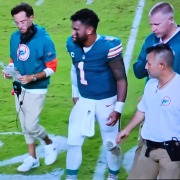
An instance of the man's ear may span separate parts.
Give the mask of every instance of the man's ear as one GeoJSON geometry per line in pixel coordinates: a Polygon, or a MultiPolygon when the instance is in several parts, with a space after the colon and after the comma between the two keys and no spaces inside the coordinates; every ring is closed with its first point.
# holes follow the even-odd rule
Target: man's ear
{"type": "Polygon", "coordinates": [[[164,69],[165,65],[164,63],[160,63],[159,65],[162,71],[164,69]]]}
{"type": "Polygon", "coordinates": [[[87,30],[87,34],[89,35],[93,33],[94,29],[93,27],[88,27],[87,30]]]}
{"type": "Polygon", "coordinates": [[[34,16],[32,15],[29,17],[32,22],[34,20],[34,16]]]}
{"type": "Polygon", "coordinates": [[[174,24],[174,17],[170,16],[172,17],[169,17],[168,22],[169,20],[169,24],[174,24]]]}

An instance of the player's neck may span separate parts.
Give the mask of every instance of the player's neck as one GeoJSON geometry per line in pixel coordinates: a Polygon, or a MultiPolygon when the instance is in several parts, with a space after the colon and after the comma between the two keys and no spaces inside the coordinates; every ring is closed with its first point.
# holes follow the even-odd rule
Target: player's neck
{"type": "Polygon", "coordinates": [[[88,39],[84,45],[84,47],[88,47],[92,46],[95,42],[97,38],[97,34],[93,34],[89,35],[88,39]]]}

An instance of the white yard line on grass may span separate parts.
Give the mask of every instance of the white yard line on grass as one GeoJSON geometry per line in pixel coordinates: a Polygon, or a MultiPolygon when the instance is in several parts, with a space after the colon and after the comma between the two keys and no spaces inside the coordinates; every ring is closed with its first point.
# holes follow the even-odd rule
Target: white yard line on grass
{"type": "MultiPolygon", "coordinates": [[[[137,34],[141,19],[145,2],[147,0],[139,0],[137,9],[136,10],[136,15],[135,15],[131,31],[129,39],[127,44],[126,49],[124,56],[124,61],[125,65],[126,73],[128,72],[129,66],[131,60],[134,47],[136,40],[137,34]]],[[[101,148],[101,153],[98,160],[94,175],[93,180],[100,180],[104,178],[104,174],[106,167],[107,166],[102,163],[106,164],[106,160],[105,153],[103,148],[101,148]]],[[[133,149],[127,152],[128,154],[126,155],[125,153],[123,160],[123,165],[125,165],[124,169],[125,168],[127,172],[129,172],[129,168],[131,167],[134,155],[135,147],[133,149]],[[132,158],[129,158],[130,157],[132,158]]]]}
{"type": "MultiPolygon", "coordinates": [[[[26,175],[16,174],[10,175],[4,174],[0,174],[0,180],[5,180],[10,179],[17,180],[21,179],[22,180],[59,180],[64,173],[64,170],[59,168],[52,171],[52,172],[40,175],[26,175]]],[[[51,134],[50,133],[50,137],[55,143],[58,148],[57,148],[59,153],[61,153],[65,151],[67,151],[67,138],[62,136],[58,136],[51,134]]],[[[28,156],[28,152],[27,154],[25,154],[11,158],[6,160],[0,161],[0,167],[6,166],[18,163],[25,161],[23,160],[28,156]]],[[[37,155],[40,158],[44,158],[45,154],[44,149],[44,143],[41,139],[40,141],[40,144],[36,147],[37,155]]],[[[1,131],[0,135],[22,135],[22,133],[18,132],[6,132],[2,133],[1,131]]],[[[3,142],[0,141],[0,147],[4,145],[3,142]]]]}
{"type": "Polygon", "coordinates": [[[0,148],[4,143],[0,141],[0,148]]]}
{"type": "Polygon", "coordinates": [[[133,24],[131,30],[130,36],[127,44],[126,49],[124,56],[124,61],[125,65],[126,73],[128,72],[129,66],[132,56],[137,35],[139,26],[141,19],[143,11],[143,10],[145,3],[146,0],[139,0],[138,6],[136,10],[136,14],[134,18],[133,24]]]}
{"type": "Polygon", "coordinates": [[[86,3],[87,5],[92,4],[94,0],[87,0],[86,3]]]}
{"type": "Polygon", "coordinates": [[[36,6],[40,6],[44,1],[45,0],[37,0],[35,4],[36,6]]]}
{"type": "Polygon", "coordinates": [[[14,135],[12,134],[21,135],[23,134],[20,132],[0,132],[0,135],[14,135]]]}
{"type": "MultiPolygon", "coordinates": [[[[58,148],[57,148],[59,153],[60,153],[67,150],[67,138],[65,137],[60,136],[56,136],[52,134],[50,135],[49,135],[53,140],[58,148]]],[[[23,161],[28,155],[29,154],[22,154],[24,155],[17,156],[10,159],[5,160],[1,161],[0,162],[0,167],[3,166],[5,166],[18,163],[23,161]]],[[[40,141],[40,144],[36,147],[37,155],[40,158],[44,158],[45,156],[44,147],[44,143],[41,139],[40,141]]],[[[6,134],[17,134],[17,132],[11,133],[13,132],[10,132],[6,134]]]]}
{"type": "Polygon", "coordinates": [[[0,180],[11,180],[9,179],[16,180],[60,180],[62,175],[64,174],[64,170],[60,169],[55,169],[55,170],[49,173],[48,173],[41,175],[23,175],[19,174],[13,175],[0,174],[0,180]]]}
{"type": "MultiPolygon", "coordinates": [[[[139,0],[138,6],[136,10],[136,14],[133,23],[130,35],[126,48],[126,50],[124,56],[124,60],[126,72],[127,75],[128,73],[129,67],[132,56],[134,49],[135,44],[138,31],[140,23],[142,16],[143,10],[145,3],[146,0],[139,0]]],[[[134,147],[131,149],[124,155],[123,162],[122,162],[125,169],[127,173],[129,172],[132,166],[133,161],[134,157],[135,151],[137,147],[134,147]]]]}

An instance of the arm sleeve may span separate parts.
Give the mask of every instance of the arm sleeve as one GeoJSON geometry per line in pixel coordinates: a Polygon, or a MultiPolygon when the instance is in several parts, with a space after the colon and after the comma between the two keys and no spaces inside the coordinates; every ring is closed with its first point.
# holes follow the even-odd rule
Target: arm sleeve
{"type": "Polygon", "coordinates": [[[12,59],[10,57],[9,65],[14,67],[14,63],[12,59]]]}
{"type": "Polygon", "coordinates": [[[11,34],[10,40],[10,44],[9,53],[10,59],[10,63],[14,63],[12,57],[11,51],[12,43],[12,36],[11,34]]]}
{"type": "Polygon", "coordinates": [[[51,69],[53,73],[56,72],[57,64],[57,59],[56,58],[46,63],[46,65],[47,69],[51,69]]]}
{"type": "Polygon", "coordinates": [[[149,94],[149,89],[152,89],[152,84],[155,83],[153,82],[158,80],[154,79],[150,79],[146,84],[144,88],[143,96],[142,97],[140,101],[137,106],[137,109],[142,112],[145,112],[147,108],[146,102],[149,97],[148,98],[149,94]]]}
{"type": "Polygon", "coordinates": [[[140,101],[137,106],[137,109],[142,112],[145,112],[145,108],[144,99],[144,94],[142,98],[140,101]]]}
{"type": "Polygon", "coordinates": [[[133,65],[133,69],[135,76],[139,79],[141,79],[148,76],[147,70],[145,69],[146,61],[146,47],[145,42],[143,45],[140,53],[137,60],[136,61],[133,65]]]}
{"type": "Polygon", "coordinates": [[[107,54],[108,61],[110,61],[117,57],[118,56],[122,54],[123,48],[121,40],[117,38],[111,37],[106,37],[106,40],[110,41],[109,42],[109,44],[110,48],[109,46],[108,56],[107,54]]]}
{"type": "Polygon", "coordinates": [[[46,65],[46,69],[44,69],[45,74],[46,72],[46,77],[50,76],[56,72],[57,67],[57,63],[56,52],[54,44],[49,36],[46,37],[44,52],[44,61],[46,65]]]}
{"type": "Polygon", "coordinates": [[[44,50],[44,61],[47,65],[50,61],[51,62],[56,60],[56,52],[54,44],[49,36],[47,36],[45,42],[45,43],[44,47],[45,45],[44,50]]]}
{"type": "Polygon", "coordinates": [[[71,75],[72,89],[72,97],[79,97],[79,92],[77,82],[77,77],[76,70],[73,64],[71,67],[71,75]]]}

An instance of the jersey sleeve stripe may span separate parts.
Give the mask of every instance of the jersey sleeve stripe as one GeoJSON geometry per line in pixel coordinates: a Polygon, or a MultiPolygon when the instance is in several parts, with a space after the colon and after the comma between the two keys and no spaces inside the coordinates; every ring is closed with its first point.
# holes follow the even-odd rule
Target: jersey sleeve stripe
{"type": "Polygon", "coordinates": [[[109,50],[110,52],[115,50],[119,48],[122,48],[122,43],[117,46],[110,49],[109,50]]]}
{"type": "Polygon", "coordinates": [[[118,55],[122,52],[123,48],[120,44],[119,46],[117,46],[114,48],[110,49],[108,54],[108,58],[110,58],[114,57],[118,55]]]}
{"type": "Polygon", "coordinates": [[[55,72],[56,72],[57,64],[57,59],[55,58],[49,62],[46,63],[46,67],[49,68],[50,68],[55,72]]]}
{"type": "Polygon", "coordinates": [[[107,59],[115,57],[121,54],[120,52],[117,53],[107,57],[109,58],[107,59]]]}
{"type": "Polygon", "coordinates": [[[11,57],[10,59],[10,63],[13,63],[13,61],[11,57]]]}

